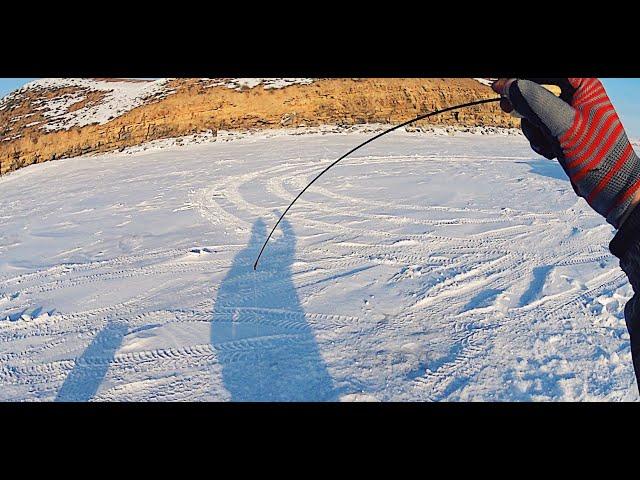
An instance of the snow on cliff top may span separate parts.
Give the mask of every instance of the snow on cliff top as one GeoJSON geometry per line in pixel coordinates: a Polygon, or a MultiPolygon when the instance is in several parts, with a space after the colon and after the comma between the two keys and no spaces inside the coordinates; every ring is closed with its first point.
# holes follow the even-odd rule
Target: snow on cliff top
{"type": "MultiPolygon", "coordinates": [[[[174,92],[168,86],[170,79],[145,80],[141,79],[96,79],[74,78],[46,78],[31,82],[0,100],[0,110],[6,108],[10,101],[29,91],[45,91],[72,87],[74,91],[51,98],[42,98],[33,102],[36,109],[41,111],[48,122],[42,124],[41,129],[52,131],[93,124],[103,124],[147,102],[153,98],[162,98],[174,92]],[[89,95],[96,92],[104,94],[103,98],[91,101],[89,95]],[[78,105],[85,100],[86,105],[78,105]]],[[[236,90],[249,89],[261,86],[265,89],[278,89],[293,85],[307,85],[315,80],[308,78],[213,78],[204,80],[209,82],[208,87],[222,86],[236,90]]]]}
{"type": "Polygon", "coordinates": [[[49,121],[41,127],[50,131],[97,123],[102,124],[143,104],[153,97],[161,97],[173,93],[166,87],[169,79],[147,80],[120,79],[112,80],[73,78],[46,78],[31,82],[4,98],[0,103],[0,109],[4,108],[10,99],[14,98],[28,91],[39,90],[51,90],[71,87],[76,89],[71,93],[66,93],[50,99],[45,98],[37,100],[33,103],[49,121]],[[89,102],[81,108],[71,109],[72,106],[87,99],[89,94],[95,92],[103,93],[105,97],[96,102],[89,102]]]}
{"type": "Polygon", "coordinates": [[[482,84],[487,86],[491,86],[492,84],[496,79],[497,78],[472,78],[482,84]]]}
{"type": "Polygon", "coordinates": [[[313,83],[314,79],[310,78],[225,78],[223,79],[206,79],[214,81],[206,87],[224,86],[231,89],[240,90],[247,88],[251,89],[261,85],[265,89],[278,89],[293,85],[305,85],[313,83]]]}
{"type": "MultiPolygon", "coordinates": [[[[0,110],[6,108],[11,102],[28,92],[48,92],[71,87],[71,91],[62,92],[50,99],[44,95],[32,101],[33,108],[42,113],[47,121],[41,123],[40,128],[47,131],[66,130],[73,127],[80,127],[92,124],[103,124],[155,99],[166,97],[174,92],[168,85],[171,79],[157,79],[153,80],[135,79],[44,78],[31,82],[0,100],[0,110]]],[[[267,89],[279,89],[294,85],[307,85],[313,83],[316,79],[306,78],[201,78],[206,88],[215,87],[224,87],[238,91],[260,87],[267,89]]],[[[493,79],[485,78],[474,78],[484,85],[490,85],[493,79]]]]}
{"type": "MultiPolygon", "coordinates": [[[[305,85],[313,83],[315,79],[311,78],[228,78],[224,79],[207,79],[215,81],[207,86],[209,87],[222,86],[236,90],[240,90],[244,88],[253,88],[261,85],[265,89],[277,89],[292,85],[305,85]]],[[[497,78],[475,78],[473,79],[486,86],[490,86],[497,78]]]]}

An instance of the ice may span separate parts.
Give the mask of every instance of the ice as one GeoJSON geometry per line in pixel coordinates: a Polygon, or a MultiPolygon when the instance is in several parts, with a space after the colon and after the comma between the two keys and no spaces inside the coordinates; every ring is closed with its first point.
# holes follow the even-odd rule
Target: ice
{"type": "Polygon", "coordinates": [[[575,195],[560,166],[534,154],[523,136],[397,131],[365,147],[326,174],[295,205],[265,251],[256,273],[251,266],[274,220],[314,175],[343,153],[372,135],[375,125],[353,129],[205,135],[179,143],[168,140],[115,153],[54,161],[26,167],[0,178],[0,400],[139,400],[143,401],[220,400],[438,401],[447,400],[638,400],[623,312],[632,288],[607,246],[615,231],[575,195]]]}

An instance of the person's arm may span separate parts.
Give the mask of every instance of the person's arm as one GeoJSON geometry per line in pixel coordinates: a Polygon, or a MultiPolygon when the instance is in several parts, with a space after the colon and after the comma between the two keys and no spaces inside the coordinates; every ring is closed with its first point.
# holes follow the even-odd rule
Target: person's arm
{"type": "Polygon", "coordinates": [[[639,388],[640,384],[640,208],[636,208],[640,200],[640,160],[634,151],[615,110],[600,81],[594,78],[570,78],[508,79],[502,78],[493,84],[493,89],[504,97],[500,106],[507,112],[515,111],[523,117],[521,126],[534,151],[550,159],[556,158],[567,174],[575,192],[586,200],[588,204],[618,230],[610,245],[611,252],[620,259],[620,265],[627,275],[635,294],[625,307],[625,317],[630,335],[633,361],[639,388]],[[558,98],[539,84],[550,84],[560,86],[562,93],[558,98]]]}

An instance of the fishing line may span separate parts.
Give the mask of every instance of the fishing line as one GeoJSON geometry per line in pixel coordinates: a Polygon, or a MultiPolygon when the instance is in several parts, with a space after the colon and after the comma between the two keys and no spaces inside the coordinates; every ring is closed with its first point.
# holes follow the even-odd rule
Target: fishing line
{"type": "Polygon", "coordinates": [[[425,119],[440,114],[451,111],[488,103],[496,102],[500,101],[502,97],[481,100],[465,103],[424,114],[388,129],[378,134],[353,148],[333,162],[323,170],[310,182],[304,188],[293,200],[286,209],[275,224],[264,243],[257,257],[253,266],[255,272],[259,261],[271,237],[284,217],[294,204],[302,195],[313,184],[330,169],[342,160],[351,154],[368,144],[381,137],[398,129],[420,120],[425,119]]]}

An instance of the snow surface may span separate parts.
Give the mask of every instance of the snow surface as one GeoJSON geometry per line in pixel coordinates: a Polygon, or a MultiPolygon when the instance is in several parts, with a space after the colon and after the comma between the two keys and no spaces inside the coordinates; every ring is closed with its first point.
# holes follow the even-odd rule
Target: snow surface
{"type": "Polygon", "coordinates": [[[76,92],[51,99],[41,100],[35,103],[48,120],[41,127],[48,131],[53,131],[96,123],[103,124],[143,104],[153,97],[159,98],[173,93],[166,85],[171,79],[160,79],[153,81],[132,81],[120,80],[106,81],[93,79],[75,78],[44,78],[26,84],[20,89],[6,97],[0,102],[0,109],[4,108],[10,99],[29,90],[52,89],[71,87],[78,88],[76,92]],[[106,96],[98,104],[87,106],[72,112],[68,109],[73,105],[85,99],[90,92],[105,92],[106,96]]]}
{"type": "MultiPolygon", "coordinates": [[[[361,124],[357,125],[325,125],[309,127],[278,128],[256,129],[243,131],[231,130],[217,130],[215,133],[211,130],[185,136],[155,140],[122,149],[113,149],[124,154],[133,154],[141,152],[150,152],[164,149],[170,147],[178,147],[183,148],[193,145],[214,142],[226,142],[249,138],[254,139],[263,139],[286,136],[340,134],[344,135],[359,134],[375,134],[388,130],[389,124],[361,124]]],[[[452,136],[464,134],[477,135],[511,135],[522,136],[522,130],[514,128],[489,127],[481,126],[472,127],[458,126],[428,126],[422,127],[406,126],[402,131],[409,132],[426,133],[437,136],[447,135],[452,136]]]]}
{"type": "Polygon", "coordinates": [[[371,144],[327,174],[301,198],[268,246],[257,272],[250,268],[268,229],[298,191],[324,166],[371,134],[320,133],[296,136],[246,136],[239,139],[62,160],[30,166],[0,178],[0,319],[0,400],[340,400],[344,401],[437,400],[638,400],[622,309],[632,290],[607,246],[613,229],[574,194],[559,165],[534,155],[521,136],[437,135],[396,131],[371,144]]]}

